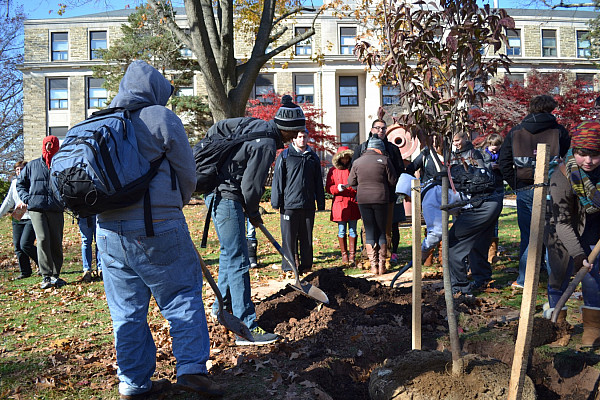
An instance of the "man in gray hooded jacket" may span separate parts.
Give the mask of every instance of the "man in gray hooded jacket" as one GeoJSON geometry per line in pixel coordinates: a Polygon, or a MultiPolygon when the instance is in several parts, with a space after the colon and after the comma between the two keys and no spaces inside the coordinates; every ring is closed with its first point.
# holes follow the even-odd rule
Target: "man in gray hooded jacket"
{"type": "Polygon", "coordinates": [[[127,70],[120,84],[119,91],[109,107],[141,108],[131,113],[140,152],[150,161],[166,155],[157,174],[151,182],[149,190],[153,222],[154,236],[147,236],[144,221],[144,199],[129,207],[104,212],[98,215],[97,241],[103,267],[103,276],[107,300],[113,323],[118,369],[120,399],[146,398],[164,391],[171,383],[166,379],[151,381],[156,362],[156,349],[147,321],[149,298],[154,297],[164,317],[169,321],[173,352],[177,362],[177,385],[180,389],[208,396],[223,396],[223,390],[208,377],[206,363],[209,357],[209,338],[202,297],[202,275],[198,257],[181,208],[188,203],[195,188],[195,165],[187,135],[179,118],[165,106],[173,90],[171,84],[155,69],[143,61],[134,61],[127,70]]]}

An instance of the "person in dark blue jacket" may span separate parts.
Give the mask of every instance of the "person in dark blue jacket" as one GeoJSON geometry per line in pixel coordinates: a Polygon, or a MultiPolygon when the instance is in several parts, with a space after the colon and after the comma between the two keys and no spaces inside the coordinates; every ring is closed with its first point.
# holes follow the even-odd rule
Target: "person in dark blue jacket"
{"type": "Polygon", "coordinates": [[[59,148],[59,141],[57,137],[51,135],[44,138],[43,143],[42,157],[35,159],[27,164],[20,174],[16,185],[19,197],[27,206],[37,240],[37,248],[38,264],[43,278],[41,288],[46,289],[54,286],[58,288],[67,285],[65,281],[59,277],[63,263],[63,252],[62,243],[64,222],[63,207],[53,194],[50,184],[50,168],[52,158],[59,148]]]}
{"type": "MultiPolygon", "coordinates": [[[[318,210],[325,210],[325,200],[323,180],[319,156],[308,145],[309,135],[307,131],[301,131],[292,141],[291,145],[280,154],[276,161],[271,194],[271,203],[273,207],[280,210],[280,223],[282,235],[282,248],[289,260],[294,260],[298,250],[298,241],[300,246],[300,252],[299,256],[300,264],[298,268],[299,272],[306,272],[312,268],[313,258],[312,236],[315,214],[315,202],[318,210]]],[[[285,271],[291,271],[292,267],[284,260],[281,267],[285,271]]]]}

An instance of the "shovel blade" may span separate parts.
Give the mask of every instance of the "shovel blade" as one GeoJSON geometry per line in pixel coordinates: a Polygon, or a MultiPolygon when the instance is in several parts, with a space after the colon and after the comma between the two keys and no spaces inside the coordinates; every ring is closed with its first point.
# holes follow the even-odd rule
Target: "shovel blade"
{"type": "Polygon", "coordinates": [[[329,304],[329,300],[326,294],[320,289],[310,284],[306,283],[300,285],[289,283],[288,286],[294,290],[298,291],[303,294],[315,300],[325,304],[329,304]]]}
{"type": "Polygon", "coordinates": [[[217,315],[218,322],[226,328],[241,337],[249,341],[254,342],[254,338],[251,333],[248,327],[238,318],[231,314],[227,312],[222,312],[217,315]]]}

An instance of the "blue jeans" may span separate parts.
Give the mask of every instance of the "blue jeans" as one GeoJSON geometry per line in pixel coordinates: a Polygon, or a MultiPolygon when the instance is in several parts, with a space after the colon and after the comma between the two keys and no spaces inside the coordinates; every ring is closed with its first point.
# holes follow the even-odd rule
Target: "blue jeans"
{"type": "Polygon", "coordinates": [[[183,215],[178,219],[166,220],[154,223],[155,236],[147,238],[144,220],[98,221],[97,237],[103,268],[104,285],[108,304],[113,322],[118,368],[119,392],[125,395],[133,395],[148,391],[151,387],[150,379],[156,369],[156,348],[147,321],[147,316],[150,298],[154,297],[163,315],[169,322],[173,353],[177,361],[177,375],[207,373],[206,362],[209,357],[209,338],[202,297],[202,277],[201,268],[183,215]]]}
{"type": "MultiPolygon", "coordinates": [[[[92,245],[96,236],[96,215],[91,217],[83,218],[78,219],[78,223],[82,241],[82,259],[83,271],[91,271],[92,267],[92,245]]],[[[96,242],[96,260],[97,270],[101,272],[102,268],[100,258],[98,254],[97,241],[96,242]]]]}
{"type": "Polygon", "coordinates": [[[346,224],[347,226],[347,232],[348,236],[353,237],[357,237],[356,229],[357,227],[357,220],[349,220],[351,221],[337,222],[338,226],[338,237],[342,238],[346,236],[346,224]]]}
{"type": "Polygon", "coordinates": [[[519,274],[517,280],[517,284],[524,285],[528,251],[528,247],[530,234],[531,218],[532,214],[533,190],[525,190],[527,191],[517,192],[516,198],[517,210],[517,220],[520,232],[519,266],[519,274]]]}
{"type": "MultiPolygon", "coordinates": [[[[251,298],[250,276],[249,271],[250,265],[245,230],[246,219],[241,203],[233,200],[224,198],[219,195],[211,194],[206,197],[206,205],[213,201],[212,217],[220,244],[220,250],[218,280],[218,286],[225,303],[230,303],[232,313],[246,324],[250,330],[257,328],[255,308],[251,298]]],[[[218,301],[215,301],[212,307],[214,313],[218,312],[218,301]]]]}
{"type": "Polygon", "coordinates": [[[257,241],[255,228],[252,224],[248,218],[246,218],[246,224],[247,228],[246,235],[247,240],[253,241],[257,241]]]}

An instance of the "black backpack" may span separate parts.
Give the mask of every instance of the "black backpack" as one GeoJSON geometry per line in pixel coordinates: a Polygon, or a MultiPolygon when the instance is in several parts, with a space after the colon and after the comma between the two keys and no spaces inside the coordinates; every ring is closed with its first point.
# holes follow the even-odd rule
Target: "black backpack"
{"type": "Polygon", "coordinates": [[[494,192],[495,187],[495,178],[492,172],[486,168],[470,165],[466,163],[451,165],[450,168],[450,173],[455,189],[459,192],[472,195],[494,192]]]}
{"type": "Polygon", "coordinates": [[[196,167],[196,192],[202,194],[206,194],[211,192],[221,183],[222,179],[221,169],[227,159],[242,143],[247,141],[265,137],[272,137],[272,134],[266,131],[244,133],[244,127],[257,118],[246,118],[241,120],[233,133],[217,129],[213,134],[202,139],[194,146],[193,151],[196,167]]]}
{"type": "MultiPolygon", "coordinates": [[[[149,161],[139,152],[134,128],[130,118],[130,113],[143,106],[133,108],[110,108],[94,112],[90,118],[72,127],[68,132],[59,150],[52,160],[50,178],[53,191],[63,205],[80,219],[110,210],[128,207],[144,197],[144,210],[147,235],[153,236],[152,220],[149,193],[149,184],[157,173],[160,165],[165,158],[165,154],[155,160],[149,161]]],[[[173,170],[171,174],[173,180],[173,170]]]]}

